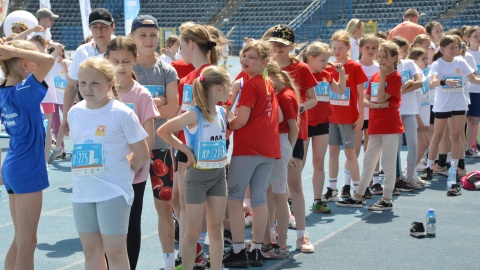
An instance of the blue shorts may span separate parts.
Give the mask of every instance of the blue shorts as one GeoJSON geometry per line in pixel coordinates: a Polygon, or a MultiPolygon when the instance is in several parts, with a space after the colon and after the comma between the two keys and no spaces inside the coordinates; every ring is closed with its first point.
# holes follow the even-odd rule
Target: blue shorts
{"type": "Polygon", "coordinates": [[[480,117],[480,93],[469,93],[470,97],[471,104],[468,105],[468,111],[467,116],[478,117],[480,117]]]}
{"type": "Polygon", "coordinates": [[[17,173],[16,175],[13,170],[6,170],[12,173],[5,173],[5,168],[2,168],[2,176],[5,187],[8,194],[24,194],[37,192],[45,189],[49,187],[49,183],[46,168],[46,163],[38,162],[32,167],[29,168],[24,165],[23,170],[28,171],[22,174],[23,178],[17,173]],[[28,170],[32,170],[29,173],[28,170]]]}

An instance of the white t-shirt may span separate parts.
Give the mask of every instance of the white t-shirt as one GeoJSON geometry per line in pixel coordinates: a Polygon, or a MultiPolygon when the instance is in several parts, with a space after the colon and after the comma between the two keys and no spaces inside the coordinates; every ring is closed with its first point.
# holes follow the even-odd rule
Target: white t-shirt
{"type": "MultiPolygon", "coordinates": [[[[366,94],[368,86],[368,85],[373,74],[374,74],[380,71],[379,64],[375,61],[373,61],[373,64],[369,66],[362,65],[363,70],[368,79],[368,80],[364,85],[365,94],[366,94]]],[[[369,118],[369,108],[365,107],[364,108],[364,120],[368,120],[369,118]]],[[[356,61],[361,64],[360,60],[356,61]]]]}
{"type": "Polygon", "coordinates": [[[80,46],[76,49],[74,57],[71,64],[69,68],[68,77],[72,79],[73,80],[78,80],[78,74],[80,66],[81,63],[88,58],[93,56],[97,56],[99,55],[103,56],[103,54],[99,54],[94,41],[91,41],[91,42],[84,44],[80,46]]]}
{"type": "Polygon", "coordinates": [[[90,109],[86,106],[86,102],[82,101],[73,106],[68,114],[68,122],[70,129],[70,135],[74,145],[88,143],[99,143],[103,144],[103,156],[104,172],[100,174],[81,176],[72,174],[73,184],[73,194],[72,199],[73,203],[95,202],[105,201],[120,196],[124,197],[128,205],[132,205],[134,193],[132,186],[135,173],[131,169],[127,157],[131,152],[129,145],[136,143],[146,138],[147,134],[142,127],[134,111],[121,102],[112,98],[109,103],[103,107],[98,109],[90,109]]]}
{"type": "MultiPolygon", "coordinates": [[[[467,47],[467,52],[472,55],[472,56],[474,60],[475,66],[473,67],[476,72],[477,76],[480,72],[480,50],[478,51],[473,51],[468,48],[467,47]]],[[[480,93],[480,85],[476,85],[471,83],[469,83],[468,92],[471,93],[480,93]]],[[[468,64],[468,61],[466,57],[467,62],[468,64]]]]}
{"type": "MultiPolygon", "coordinates": [[[[67,83],[67,70],[64,69],[62,64],[57,61],[56,61],[51,70],[54,76],[54,84],[56,92],[56,102],[54,103],[62,105],[63,103],[64,98],[64,94],[67,83]]],[[[64,60],[68,68],[71,64],[71,60],[65,59],[64,60]]]]}
{"type": "Polygon", "coordinates": [[[48,87],[47,93],[42,101],[42,103],[55,103],[56,101],[56,93],[54,79],[54,74],[52,69],[50,69],[44,80],[47,83],[48,87]]]}
{"type": "MultiPolygon", "coordinates": [[[[402,84],[411,79],[417,74],[423,75],[422,70],[415,64],[413,60],[409,59],[400,60],[397,70],[401,75],[402,77],[402,84]]],[[[418,114],[418,109],[416,97],[415,90],[401,95],[402,100],[401,105],[399,110],[401,115],[414,115],[418,114]]]]}
{"type": "Polygon", "coordinates": [[[351,45],[350,51],[350,55],[352,59],[356,61],[359,60],[359,44],[357,40],[356,40],[352,37],[350,37],[350,47],[351,45]]]}
{"type": "MultiPolygon", "coordinates": [[[[171,64],[173,62],[171,58],[168,56],[164,54],[163,53],[160,57],[160,59],[169,64],[171,64]]],[[[180,53],[176,52],[175,56],[175,60],[179,60],[183,57],[182,56],[180,53]]]]}
{"type": "Polygon", "coordinates": [[[456,88],[459,90],[453,92],[445,91],[446,87],[439,86],[435,88],[435,100],[433,108],[433,112],[446,112],[468,110],[468,100],[465,94],[464,86],[468,75],[472,74],[475,70],[467,64],[465,59],[456,57],[452,62],[447,62],[440,58],[431,65],[429,76],[438,75],[438,80],[449,77],[454,79],[458,79],[462,81],[461,87],[456,88]]]}

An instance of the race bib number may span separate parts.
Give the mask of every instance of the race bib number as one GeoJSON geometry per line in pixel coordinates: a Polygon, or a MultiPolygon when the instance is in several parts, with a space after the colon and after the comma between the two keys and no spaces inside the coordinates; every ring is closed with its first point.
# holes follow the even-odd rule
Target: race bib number
{"type": "Polygon", "coordinates": [[[377,82],[373,82],[371,83],[370,96],[370,101],[373,102],[378,102],[378,91],[379,83],[377,82]]]}
{"type": "Polygon", "coordinates": [[[340,94],[330,91],[330,104],[340,106],[349,106],[350,102],[350,89],[351,88],[347,87],[344,94],[340,94]]]}
{"type": "Polygon", "coordinates": [[[183,88],[182,106],[181,109],[185,111],[188,111],[193,105],[193,89],[192,85],[185,84],[183,88]]]}
{"type": "Polygon", "coordinates": [[[204,142],[200,142],[199,147],[197,158],[197,167],[202,169],[206,169],[221,168],[225,167],[227,163],[226,146],[225,140],[219,140],[221,141],[204,142]]]}
{"type": "Polygon", "coordinates": [[[73,148],[72,155],[72,173],[76,175],[82,176],[102,174],[104,171],[103,146],[103,144],[97,143],[88,143],[84,144],[75,144],[73,148]]]}
{"type": "Polygon", "coordinates": [[[57,92],[63,94],[67,85],[67,80],[66,80],[59,76],[55,76],[54,79],[55,88],[57,92]]]}
{"type": "Polygon", "coordinates": [[[314,85],[314,89],[317,99],[317,101],[324,102],[329,102],[330,98],[329,99],[330,85],[328,82],[318,82],[318,83],[315,87],[314,85]]]}
{"type": "Polygon", "coordinates": [[[135,104],[133,103],[124,103],[126,106],[133,110],[135,110],[135,104]]]}
{"type": "Polygon", "coordinates": [[[403,71],[400,73],[402,78],[402,84],[411,79],[410,72],[409,70],[404,70],[406,71],[403,71]]]}
{"type": "Polygon", "coordinates": [[[424,81],[421,89],[422,90],[422,94],[425,94],[429,92],[429,81],[428,79],[424,81]]]}
{"type": "Polygon", "coordinates": [[[447,92],[454,93],[463,92],[463,80],[461,76],[445,76],[441,79],[451,79],[460,81],[457,83],[456,87],[451,87],[448,85],[446,85],[442,86],[442,92],[447,92]]]}
{"type": "Polygon", "coordinates": [[[148,89],[152,96],[154,98],[158,97],[166,95],[165,94],[165,87],[160,85],[145,85],[144,87],[148,89]]]}

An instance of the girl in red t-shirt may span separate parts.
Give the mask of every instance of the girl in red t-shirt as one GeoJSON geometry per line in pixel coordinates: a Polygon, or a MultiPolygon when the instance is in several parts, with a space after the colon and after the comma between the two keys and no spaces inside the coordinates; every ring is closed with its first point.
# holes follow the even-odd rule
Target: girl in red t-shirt
{"type": "Polygon", "coordinates": [[[369,112],[369,137],[370,141],[365,152],[363,168],[360,182],[357,189],[351,197],[335,203],[341,207],[363,207],[364,194],[369,185],[375,167],[381,155],[382,157],[382,167],[385,173],[383,197],[380,200],[367,208],[370,210],[379,211],[392,210],[393,206],[392,201],[392,194],[395,186],[396,154],[399,142],[398,136],[404,132],[403,126],[399,111],[401,99],[402,76],[396,71],[398,61],[399,47],[391,41],[387,41],[379,46],[379,50],[377,56],[380,66],[380,72],[374,74],[371,79],[364,100],[364,105],[371,109],[369,112]]]}
{"type": "MultiPolygon", "coordinates": [[[[355,150],[355,133],[362,129],[364,116],[363,108],[364,84],[368,79],[363,70],[362,65],[349,58],[348,52],[350,48],[350,41],[348,33],[342,30],[338,30],[332,35],[331,40],[333,55],[336,59],[336,62],[342,64],[345,70],[346,76],[346,87],[345,94],[341,95],[330,93],[330,102],[332,113],[329,118],[330,123],[329,130],[329,186],[322,199],[329,201],[338,201],[337,179],[339,167],[339,160],[340,146],[343,145],[346,158],[344,170],[345,184],[342,189],[341,197],[347,198],[350,197],[351,183],[353,179],[354,188],[357,185],[360,178],[360,174],[357,156],[355,150]]],[[[327,67],[326,71],[331,72],[334,79],[339,80],[339,74],[333,67],[327,67]]]]}
{"type": "Polygon", "coordinates": [[[266,192],[275,159],[280,158],[279,124],[279,112],[277,99],[272,85],[266,76],[262,75],[269,60],[269,48],[265,42],[253,41],[242,50],[241,61],[242,69],[249,76],[249,80],[244,84],[238,104],[238,113],[228,122],[227,129],[234,130],[233,137],[233,150],[228,175],[228,207],[233,244],[233,248],[226,254],[223,261],[225,267],[246,267],[250,264],[254,266],[263,266],[261,250],[262,241],[267,223],[268,215],[266,192]],[[246,256],[244,240],[244,220],[243,201],[247,185],[250,185],[251,203],[253,214],[253,234],[249,257],[246,256]]]}
{"type": "Polygon", "coordinates": [[[278,25],[272,28],[271,36],[268,40],[271,46],[272,56],[272,60],[276,62],[281,69],[289,73],[299,90],[301,99],[300,110],[300,129],[297,141],[292,153],[296,165],[289,168],[288,186],[292,200],[292,210],[295,214],[297,234],[297,247],[300,251],[309,253],[314,252],[314,248],[311,244],[305,230],[306,226],[305,217],[305,201],[302,184],[302,179],[301,175],[305,158],[304,144],[308,138],[308,115],[306,111],[314,107],[317,103],[314,87],[317,85],[317,81],[310,71],[308,65],[293,56],[290,52],[295,49],[294,31],[288,25],[278,25]]]}
{"type": "Polygon", "coordinates": [[[329,95],[330,91],[340,94],[345,93],[345,71],[340,63],[336,65],[337,70],[340,74],[340,78],[338,82],[332,78],[331,73],[324,70],[329,63],[328,61],[331,55],[330,49],[327,44],[319,42],[314,42],[307,47],[300,55],[304,63],[307,63],[318,83],[314,88],[318,102],[316,106],[308,111],[308,137],[305,149],[306,154],[308,151],[308,147],[311,137],[312,143],[312,153],[313,155],[312,162],[314,170],[312,178],[312,182],[314,193],[314,202],[312,206],[312,211],[320,213],[330,213],[331,209],[327,207],[326,202],[321,200],[325,177],[324,164],[324,158],[328,147],[329,129],[329,123],[328,118],[331,113],[329,101],[329,95]]]}

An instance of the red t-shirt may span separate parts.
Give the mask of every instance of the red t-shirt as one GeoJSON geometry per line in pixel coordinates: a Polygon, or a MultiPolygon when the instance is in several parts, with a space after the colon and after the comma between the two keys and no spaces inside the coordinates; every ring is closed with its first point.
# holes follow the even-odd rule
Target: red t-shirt
{"type": "Polygon", "coordinates": [[[287,86],[282,89],[278,94],[277,92],[277,97],[278,103],[282,111],[284,119],[279,125],[279,133],[289,133],[289,128],[287,120],[293,119],[297,120],[299,111],[298,110],[298,100],[296,95],[294,91],[287,86]]]}
{"type": "Polygon", "coordinates": [[[174,61],[171,63],[172,67],[174,67],[177,72],[179,78],[182,78],[186,76],[191,72],[195,70],[195,67],[191,64],[186,64],[183,59],[178,59],[180,60],[174,61]]]}
{"type": "MultiPolygon", "coordinates": [[[[204,68],[205,68],[211,65],[210,64],[206,64],[202,66],[197,70],[192,71],[182,78],[177,86],[178,93],[179,97],[179,104],[181,107],[182,103],[182,102],[184,86],[186,84],[192,85],[195,79],[200,76],[200,75],[204,68]]],[[[183,129],[178,132],[178,138],[184,143],[186,143],[185,138],[183,133],[183,129]]],[[[181,108],[179,113],[183,113],[181,108]]]]}
{"type": "MultiPolygon", "coordinates": [[[[330,86],[332,82],[332,75],[328,72],[324,70],[324,71],[317,73],[313,74],[318,82],[318,86],[315,86],[315,90],[317,97],[318,102],[316,106],[308,110],[308,126],[316,126],[320,124],[328,123],[329,117],[332,113],[329,102],[328,96],[319,96],[317,87],[320,87],[320,83],[326,83],[330,86]]],[[[329,86],[327,94],[331,91],[329,86]]]]}
{"type": "MultiPolygon", "coordinates": [[[[346,93],[342,95],[330,92],[330,102],[332,113],[329,118],[330,123],[341,124],[353,124],[359,118],[357,85],[362,85],[369,80],[368,79],[364,72],[361,64],[351,59],[344,65],[346,76],[346,93]]],[[[325,70],[331,73],[333,78],[338,82],[339,80],[339,73],[333,67],[329,66],[325,70]]]]}
{"type": "Polygon", "coordinates": [[[239,80],[237,79],[243,78],[243,81],[244,83],[249,80],[249,76],[245,73],[242,71],[236,76],[234,81],[239,80]]]}
{"type": "MultiPolygon", "coordinates": [[[[307,90],[317,85],[317,81],[311,72],[307,64],[302,62],[293,63],[281,69],[288,72],[294,81],[299,90],[301,101],[303,104],[307,99],[307,90]]],[[[305,112],[300,114],[300,121],[298,139],[304,140],[308,139],[308,116],[307,112],[305,112]]]]}
{"type": "Polygon", "coordinates": [[[234,131],[234,139],[232,156],[254,156],[259,155],[264,157],[277,159],[281,157],[280,150],[278,114],[278,102],[273,88],[270,82],[264,80],[262,75],[257,75],[244,84],[238,106],[246,106],[252,108],[247,123],[241,128],[234,131]]]}
{"type": "MultiPolygon", "coordinates": [[[[401,98],[402,76],[396,71],[387,75],[385,81],[386,85],[385,92],[392,96],[387,100],[389,103],[389,107],[380,109],[369,109],[369,121],[368,134],[399,134],[404,133],[404,129],[399,110],[401,103],[401,98]]],[[[371,78],[366,94],[371,96],[370,100],[376,104],[375,98],[376,94],[372,95],[372,86],[380,81],[380,73],[376,72],[371,78]]]]}

